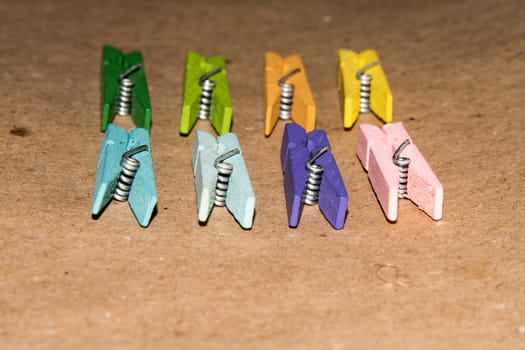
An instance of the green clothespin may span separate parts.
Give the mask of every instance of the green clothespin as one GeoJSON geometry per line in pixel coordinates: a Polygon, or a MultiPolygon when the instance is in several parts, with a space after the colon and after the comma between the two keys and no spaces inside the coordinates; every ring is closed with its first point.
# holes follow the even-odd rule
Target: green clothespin
{"type": "Polygon", "coordinates": [[[203,56],[188,50],[186,61],[184,84],[184,93],[180,126],[180,133],[187,136],[191,131],[198,119],[209,119],[213,127],[220,136],[229,132],[231,128],[232,112],[232,106],[227,77],[225,60],[223,56],[214,56],[207,59],[203,56]]]}
{"type": "Polygon", "coordinates": [[[133,52],[126,54],[116,48],[109,46],[104,46],[102,56],[102,102],[101,131],[105,131],[109,123],[112,122],[116,114],[130,114],[137,127],[145,129],[149,131],[151,126],[151,106],[145,72],[143,68],[143,60],[141,52],[133,52]],[[128,96],[132,96],[130,100],[125,99],[128,96]]]}

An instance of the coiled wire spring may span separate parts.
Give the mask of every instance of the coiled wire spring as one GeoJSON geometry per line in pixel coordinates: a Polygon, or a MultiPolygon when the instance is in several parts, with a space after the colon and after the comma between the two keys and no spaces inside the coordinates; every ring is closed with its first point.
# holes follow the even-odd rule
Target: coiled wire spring
{"type": "Polygon", "coordinates": [[[283,76],[278,81],[279,86],[281,87],[280,100],[279,119],[284,120],[290,120],[292,113],[293,100],[295,91],[295,86],[290,83],[286,83],[286,80],[292,76],[300,72],[301,70],[300,68],[296,68],[283,76]]]}
{"type": "Polygon", "coordinates": [[[233,171],[233,165],[229,163],[223,162],[228,158],[240,153],[240,149],[236,148],[216,158],[214,164],[215,167],[218,171],[217,182],[216,184],[214,205],[218,206],[225,206],[227,193],[230,177],[233,171]]]}
{"type": "Polygon", "coordinates": [[[357,71],[356,77],[360,82],[360,98],[359,109],[360,113],[366,113],[370,112],[370,101],[371,87],[372,75],[368,74],[365,74],[365,71],[379,64],[377,61],[373,61],[366,65],[357,71]]]}
{"type": "Polygon", "coordinates": [[[143,145],[126,152],[123,156],[120,163],[121,167],[121,171],[115,191],[113,195],[113,199],[120,201],[127,201],[135,175],[137,171],[140,166],[140,162],[136,159],[130,157],[136,154],[148,150],[148,145],[143,145]]]}
{"type": "Polygon", "coordinates": [[[223,69],[220,67],[216,67],[211,70],[203,74],[199,79],[199,85],[202,87],[199,105],[198,119],[209,119],[211,112],[211,105],[213,96],[213,92],[216,85],[215,81],[211,80],[210,81],[210,77],[220,72],[223,69]]]}
{"type": "Polygon", "coordinates": [[[120,85],[118,94],[116,110],[116,114],[121,115],[131,115],[131,108],[133,93],[133,89],[135,85],[135,81],[128,78],[128,76],[142,68],[143,64],[136,64],[124,72],[119,76],[119,83],[120,85]]]}
{"type": "Polygon", "coordinates": [[[400,156],[403,150],[410,144],[410,140],[406,139],[396,150],[393,155],[392,158],[393,163],[398,167],[399,171],[399,181],[398,194],[398,198],[402,199],[407,197],[408,173],[410,161],[410,158],[400,156]]]}
{"type": "Polygon", "coordinates": [[[303,196],[303,202],[308,205],[314,205],[318,203],[320,187],[321,185],[324,169],[320,164],[314,164],[315,160],[328,150],[328,148],[326,145],[310,158],[306,165],[308,175],[303,196]]]}

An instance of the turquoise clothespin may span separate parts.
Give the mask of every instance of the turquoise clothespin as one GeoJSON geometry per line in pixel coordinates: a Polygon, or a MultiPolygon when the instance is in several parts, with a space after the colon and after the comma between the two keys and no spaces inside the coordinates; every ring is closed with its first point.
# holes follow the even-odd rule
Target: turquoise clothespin
{"type": "Polygon", "coordinates": [[[198,216],[200,222],[206,222],[214,205],[226,207],[243,228],[248,229],[252,227],[255,208],[255,196],[237,136],[231,132],[216,138],[204,131],[197,131],[195,139],[192,158],[197,198],[198,216]]]}
{"type": "Polygon", "coordinates": [[[150,141],[148,131],[141,128],[131,129],[129,133],[119,126],[109,123],[99,152],[94,196],[92,206],[92,214],[97,217],[113,198],[119,200],[126,200],[126,197],[135,216],[142,227],[148,226],[157,202],[157,194],[152,162],[150,141]],[[127,172],[122,169],[126,168],[127,172]]]}

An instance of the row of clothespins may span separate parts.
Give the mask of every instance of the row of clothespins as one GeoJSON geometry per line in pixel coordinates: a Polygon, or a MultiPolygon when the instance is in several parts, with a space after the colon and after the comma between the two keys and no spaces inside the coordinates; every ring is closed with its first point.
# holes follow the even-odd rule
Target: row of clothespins
{"type": "MultiPolygon", "coordinates": [[[[401,123],[392,123],[392,93],[376,53],[370,49],[359,54],[348,50],[340,50],[338,84],[345,128],[352,128],[360,113],[372,112],[387,123],[382,129],[368,124],[360,124],[358,131],[357,155],[368,175],[382,209],[389,221],[397,221],[398,198],[408,198],[435,220],[442,219],[443,187],[401,123]]],[[[99,152],[92,215],[98,217],[111,200],[128,201],[140,225],[144,227],[148,226],[157,203],[157,196],[149,135],[151,124],[151,107],[143,60],[140,52],[125,53],[115,48],[104,45],[102,59],[102,106],[101,129],[106,134],[99,152]],[[128,131],[116,124],[116,116],[131,117],[136,127],[128,131]]],[[[292,121],[285,126],[281,149],[281,160],[284,177],[284,189],[290,227],[297,227],[303,206],[318,204],[322,213],[336,230],[344,227],[348,202],[348,195],[325,132],[315,128],[316,107],[301,58],[297,54],[284,58],[274,53],[265,53],[265,135],[270,135],[279,119],[292,121]]],[[[247,229],[252,228],[255,209],[255,196],[237,136],[230,132],[232,117],[232,106],[228,83],[225,58],[221,56],[206,58],[192,51],[187,53],[180,131],[181,135],[188,135],[199,119],[207,119],[219,135],[217,138],[204,131],[196,131],[192,159],[197,198],[198,220],[205,224],[214,206],[226,206],[241,226],[247,229]]]]}

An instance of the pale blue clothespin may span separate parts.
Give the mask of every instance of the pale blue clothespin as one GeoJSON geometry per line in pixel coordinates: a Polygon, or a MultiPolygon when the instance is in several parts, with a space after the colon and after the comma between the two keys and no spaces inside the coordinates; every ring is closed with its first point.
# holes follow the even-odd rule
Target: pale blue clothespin
{"type": "Polygon", "coordinates": [[[237,136],[231,132],[216,138],[206,132],[197,131],[195,138],[192,158],[197,198],[198,216],[200,222],[206,222],[214,205],[221,206],[226,206],[243,228],[248,229],[252,227],[255,208],[255,196],[237,136]]]}
{"type": "Polygon", "coordinates": [[[131,129],[129,133],[122,128],[114,124],[108,124],[104,139],[98,155],[97,171],[94,196],[92,206],[92,214],[98,216],[101,212],[112,199],[123,201],[127,200],[137,220],[142,227],[148,226],[157,202],[157,194],[152,161],[149,134],[147,130],[140,128],[131,129]]]}

